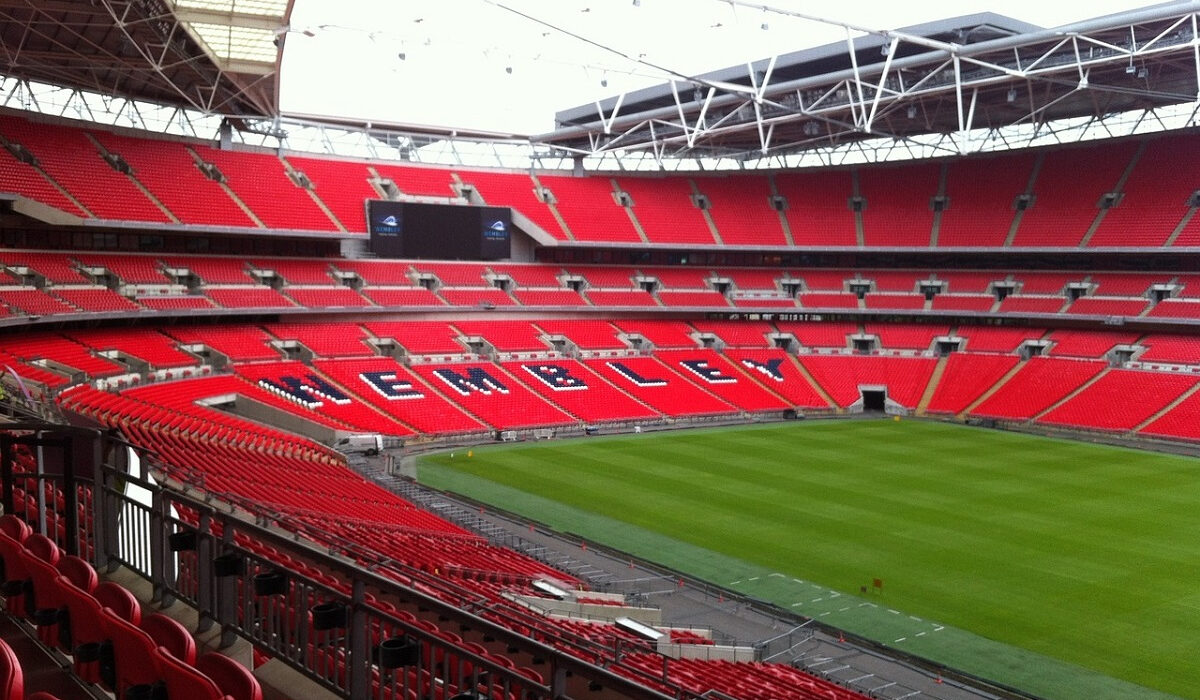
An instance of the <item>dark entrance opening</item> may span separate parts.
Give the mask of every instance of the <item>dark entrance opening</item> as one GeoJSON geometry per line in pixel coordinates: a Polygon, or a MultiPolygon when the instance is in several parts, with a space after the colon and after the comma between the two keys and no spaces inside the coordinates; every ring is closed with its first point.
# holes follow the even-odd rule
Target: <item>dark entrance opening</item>
{"type": "Polygon", "coordinates": [[[880,413],[884,412],[886,399],[886,390],[864,389],[861,392],[863,399],[863,411],[867,413],[880,413]]]}

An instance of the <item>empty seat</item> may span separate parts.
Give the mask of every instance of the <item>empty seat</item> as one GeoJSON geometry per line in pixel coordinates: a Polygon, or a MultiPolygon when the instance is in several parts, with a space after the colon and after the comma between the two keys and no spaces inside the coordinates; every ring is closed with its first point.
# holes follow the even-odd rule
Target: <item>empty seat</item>
{"type": "Polygon", "coordinates": [[[196,663],[197,670],[211,678],[224,693],[235,700],[262,700],[262,690],[260,684],[248,668],[228,657],[216,652],[210,652],[200,656],[196,663]]]}

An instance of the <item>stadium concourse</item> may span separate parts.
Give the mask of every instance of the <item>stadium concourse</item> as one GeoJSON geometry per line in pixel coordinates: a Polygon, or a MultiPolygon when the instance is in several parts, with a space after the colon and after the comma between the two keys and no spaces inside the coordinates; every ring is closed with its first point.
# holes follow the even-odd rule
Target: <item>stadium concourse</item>
{"type": "Polygon", "coordinates": [[[0,37],[21,59],[5,66],[0,119],[0,362],[5,423],[0,426],[0,587],[7,618],[0,650],[0,700],[119,696],[256,700],[266,697],[432,700],[795,698],[800,700],[1028,698],[1033,691],[915,656],[644,561],[636,562],[548,529],[420,488],[390,468],[419,453],[491,443],[813,418],[910,415],[1190,452],[1200,438],[1200,233],[1196,123],[1167,113],[1196,95],[1194,3],[1171,3],[1049,31],[990,14],[947,20],[802,52],[671,83],[561,113],[557,131],[526,139],[284,116],[273,84],[288,34],[291,3],[260,2],[250,14],[214,3],[124,3],[102,0],[0,10],[0,37]],[[520,168],[421,160],[467,137],[497,156],[524,148],[520,168]],[[918,158],[898,163],[849,158],[903,144],[918,158]],[[288,129],[319,132],[320,149],[293,147],[288,129]],[[667,581],[680,595],[652,605],[646,588],[667,581]],[[1117,134],[1111,116],[1135,111],[1134,128],[1117,134]],[[623,566],[653,576],[613,584],[623,566]],[[976,153],[979,141],[1029,146],[976,153]],[[738,600],[737,615],[711,601],[738,600]],[[164,133],[145,127],[166,113],[164,133]],[[793,167],[811,153],[820,167],[793,167]],[[569,561],[548,553],[578,547],[569,561]]]}

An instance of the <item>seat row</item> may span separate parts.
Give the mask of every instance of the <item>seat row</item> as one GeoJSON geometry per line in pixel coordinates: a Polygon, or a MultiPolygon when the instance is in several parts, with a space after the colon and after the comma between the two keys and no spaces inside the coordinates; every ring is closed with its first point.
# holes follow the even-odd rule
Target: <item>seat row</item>
{"type": "Polygon", "coordinates": [[[727,176],[570,176],[406,165],[301,155],[278,155],[246,148],[218,149],[205,142],[118,135],[95,127],[47,123],[10,115],[0,118],[0,137],[32,156],[21,160],[6,152],[0,188],[85,219],[319,232],[337,235],[365,234],[364,202],[392,189],[406,196],[464,200],[468,188],[474,201],[515,209],[532,225],[558,241],[695,246],[942,248],[1079,248],[1195,246],[1200,240],[1200,224],[1190,221],[1191,195],[1186,177],[1164,187],[1159,172],[1188,172],[1198,152],[1189,136],[1166,135],[1133,142],[984,155],[959,160],[727,176]]]}
{"type": "MultiPolygon", "coordinates": [[[[73,672],[83,681],[99,686],[121,698],[141,697],[139,689],[163,686],[171,699],[206,700],[262,700],[262,689],[250,670],[223,655],[213,652],[198,655],[196,642],[184,626],[159,612],[144,614],[137,599],[119,584],[100,581],[94,569],[84,559],[62,553],[52,539],[33,532],[23,520],[11,514],[0,516],[0,588],[9,615],[34,624],[41,643],[71,656],[73,672]]],[[[6,698],[20,697],[19,687],[10,674],[6,698]]],[[[3,656],[11,667],[11,648],[3,656]]]]}

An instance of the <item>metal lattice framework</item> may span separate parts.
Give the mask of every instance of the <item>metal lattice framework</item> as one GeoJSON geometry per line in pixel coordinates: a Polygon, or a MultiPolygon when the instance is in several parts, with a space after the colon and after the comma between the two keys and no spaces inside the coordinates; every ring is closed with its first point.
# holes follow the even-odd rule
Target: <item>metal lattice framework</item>
{"type": "Polygon", "coordinates": [[[292,0],[0,0],[0,73],[13,78],[36,81],[108,95],[181,106],[207,114],[272,116],[278,113],[278,65],[292,0]]]}
{"type": "Polygon", "coordinates": [[[561,128],[534,140],[580,158],[619,152],[648,151],[657,162],[679,157],[757,159],[875,139],[916,142],[945,154],[974,152],[996,133],[1015,127],[1038,130],[1074,120],[1103,120],[1111,115],[1195,103],[1200,95],[1199,3],[1192,0],[1165,4],[1050,30],[1014,31],[1004,25],[1016,23],[994,15],[976,15],[900,31],[878,31],[737,0],[728,0],[733,5],[836,25],[846,31],[846,43],[750,63],[742,67],[674,81],[647,92],[623,95],[559,113],[561,128]]]}

